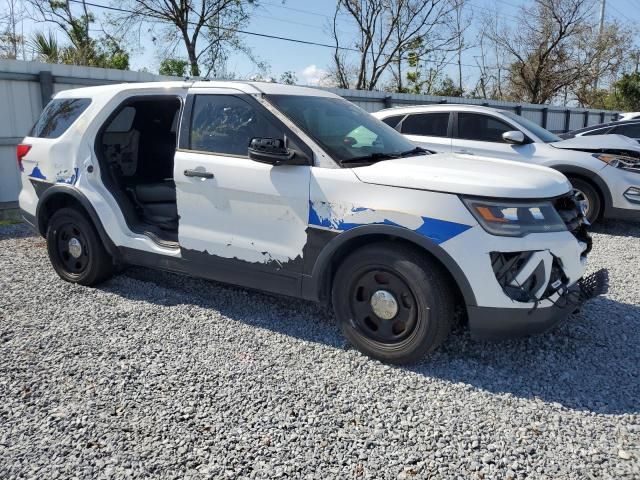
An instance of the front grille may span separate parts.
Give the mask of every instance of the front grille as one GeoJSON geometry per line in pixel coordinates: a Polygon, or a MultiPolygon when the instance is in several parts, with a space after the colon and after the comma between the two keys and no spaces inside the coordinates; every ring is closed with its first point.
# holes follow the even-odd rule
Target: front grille
{"type": "Polygon", "coordinates": [[[583,255],[587,255],[591,251],[592,245],[592,239],[588,232],[588,222],[585,217],[579,201],[577,201],[573,192],[555,199],[554,205],[558,213],[565,223],[569,231],[581,242],[586,243],[586,248],[583,252],[583,255]]]}

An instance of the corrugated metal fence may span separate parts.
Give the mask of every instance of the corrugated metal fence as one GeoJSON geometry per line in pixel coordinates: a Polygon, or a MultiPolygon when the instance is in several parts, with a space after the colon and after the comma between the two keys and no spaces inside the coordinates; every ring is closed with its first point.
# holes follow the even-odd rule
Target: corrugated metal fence
{"type": "MultiPolygon", "coordinates": [[[[52,95],[62,90],[86,86],[116,83],[166,80],[171,78],[147,73],[64,65],[56,65],[8,60],[0,60],[0,205],[17,201],[19,190],[19,174],[15,157],[15,147],[27,133],[38,117],[43,107],[52,95]]],[[[355,103],[370,112],[395,106],[442,103],[462,103],[483,105],[511,110],[555,132],[563,132],[615,119],[616,112],[541,106],[537,105],[447,97],[336,89],[328,89],[355,103]]]]}

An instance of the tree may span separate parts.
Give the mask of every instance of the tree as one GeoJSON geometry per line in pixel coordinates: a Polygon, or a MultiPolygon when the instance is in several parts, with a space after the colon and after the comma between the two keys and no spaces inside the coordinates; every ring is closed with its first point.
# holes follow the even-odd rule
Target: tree
{"type": "Polygon", "coordinates": [[[332,33],[335,45],[333,63],[330,72],[332,79],[339,87],[369,90],[376,88],[385,72],[394,64],[394,76],[397,90],[402,90],[403,68],[407,61],[406,56],[407,51],[412,48],[416,50],[416,42],[420,40],[418,57],[425,58],[434,52],[454,48],[453,34],[448,29],[452,7],[450,0],[338,0],[334,14],[332,33]],[[352,47],[342,48],[345,44],[337,27],[338,20],[341,15],[346,15],[356,23],[358,30],[353,62],[347,52],[352,47]]]}
{"type": "Polygon", "coordinates": [[[24,57],[24,53],[22,50],[24,46],[24,36],[18,33],[18,23],[25,13],[21,3],[17,0],[6,0],[7,4],[7,9],[4,14],[0,13],[0,58],[18,59],[20,56],[24,57]]]}
{"type": "Polygon", "coordinates": [[[621,78],[614,84],[612,92],[606,106],[609,108],[619,109],[625,111],[640,111],[640,73],[636,72],[628,74],[623,74],[621,78]]]}
{"type": "Polygon", "coordinates": [[[52,46],[57,50],[57,61],[61,63],[121,69],[129,69],[129,55],[120,45],[119,40],[108,34],[97,40],[91,36],[90,27],[96,21],[85,0],[79,0],[72,2],[68,0],[28,0],[34,10],[37,20],[54,24],[66,35],[69,44],[60,47],[53,33],[49,33],[48,37],[41,33],[36,34],[32,42],[39,58],[49,61],[54,58],[52,46]],[[72,5],[78,5],[77,9],[72,5]]]}
{"type": "Polygon", "coordinates": [[[615,47],[620,44],[620,37],[608,35],[600,36],[594,20],[593,8],[594,4],[593,0],[535,0],[532,7],[521,7],[520,19],[514,28],[499,29],[494,25],[489,34],[496,46],[508,54],[511,60],[508,72],[510,97],[534,103],[548,103],[565,90],[572,91],[579,81],[586,79],[593,84],[594,75],[601,75],[605,64],[603,60],[608,58],[609,66],[618,62],[620,50],[615,47]]]}
{"type": "Polygon", "coordinates": [[[298,79],[294,71],[285,71],[280,77],[279,83],[289,85],[295,85],[298,81],[298,79]]]}
{"type": "Polygon", "coordinates": [[[183,47],[187,57],[190,75],[195,77],[204,76],[225,77],[225,65],[230,51],[239,51],[247,55],[252,62],[259,63],[237,34],[237,30],[248,22],[251,10],[257,5],[256,0],[127,0],[124,4],[135,13],[126,21],[134,21],[140,24],[148,24],[153,29],[159,26],[162,30],[163,43],[169,46],[166,50],[172,55],[179,44],[183,47]]]}
{"type": "Polygon", "coordinates": [[[173,76],[184,77],[186,74],[187,67],[190,63],[185,60],[171,58],[163,59],[160,65],[159,72],[160,75],[173,76]]]}

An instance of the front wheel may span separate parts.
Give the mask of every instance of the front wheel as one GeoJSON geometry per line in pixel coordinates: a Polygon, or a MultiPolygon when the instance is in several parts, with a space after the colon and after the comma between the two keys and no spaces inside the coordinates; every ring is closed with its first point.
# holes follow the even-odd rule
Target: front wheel
{"type": "Polygon", "coordinates": [[[588,221],[593,224],[597,221],[600,216],[602,208],[602,203],[599,195],[595,188],[589,183],[579,178],[569,177],[569,180],[572,186],[577,199],[585,204],[585,215],[588,221]]]}
{"type": "Polygon", "coordinates": [[[103,281],[110,277],[113,272],[113,264],[112,259],[106,251],[94,227],[84,214],[73,208],[63,208],[54,213],[49,222],[46,235],[48,252],[53,268],[60,277],[67,281],[84,285],[94,285],[103,281]]]}
{"type": "Polygon", "coordinates": [[[380,243],[361,248],[345,259],[336,272],[332,290],[332,298],[335,314],[345,336],[354,346],[367,355],[385,362],[394,363],[411,363],[417,361],[443,343],[450,331],[454,320],[454,300],[447,277],[438,263],[426,255],[410,247],[380,243]]]}

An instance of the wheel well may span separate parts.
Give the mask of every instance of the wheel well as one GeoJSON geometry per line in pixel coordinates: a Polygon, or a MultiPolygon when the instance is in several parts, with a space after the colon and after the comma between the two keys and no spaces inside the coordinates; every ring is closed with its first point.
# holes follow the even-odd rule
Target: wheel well
{"type": "Polygon", "coordinates": [[[77,209],[86,214],[87,213],[81,202],[71,195],[60,192],[50,196],[39,206],[38,211],[37,224],[39,233],[43,236],[45,236],[49,222],[55,212],[63,208],[72,207],[77,209]]]}
{"type": "Polygon", "coordinates": [[[566,175],[568,179],[575,178],[579,179],[585,182],[591,186],[595,190],[600,200],[601,206],[600,217],[604,212],[606,204],[606,200],[604,194],[604,193],[598,184],[588,177],[584,175],[578,173],[566,172],[561,172],[566,175]]]}
{"type": "Polygon", "coordinates": [[[460,287],[452,274],[443,262],[435,255],[419,245],[409,240],[390,235],[380,234],[371,234],[357,237],[350,240],[341,245],[333,254],[329,265],[325,270],[322,284],[323,288],[321,298],[329,302],[331,297],[331,290],[333,283],[335,274],[339,266],[348,255],[360,248],[375,243],[386,243],[392,245],[402,245],[411,248],[422,255],[428,256],[436,262],[441,268],[443,273],[446,277],[448,283],[453,291],[456,305],[461,307],[466,314],[466,303],[460,287]]]}

